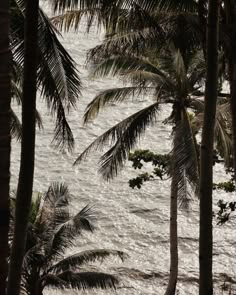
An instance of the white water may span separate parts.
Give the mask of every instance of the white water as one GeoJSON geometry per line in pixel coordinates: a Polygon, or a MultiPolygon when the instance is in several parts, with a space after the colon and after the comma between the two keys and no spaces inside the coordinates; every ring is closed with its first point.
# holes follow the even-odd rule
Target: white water
{"type": "MultiPolygon", "coordinates": [[[[79,32],[65,34],[63,42],[77,63],[83,85],[82,96],[78,104],[78,111],[74,111],[68,116],[76,139],[76,147],[73,155],[59,153],[50,145],[53,135],[53,123],[42,101],[38,103],[38,108],[43,116],[44,128],[43,132],[37,132],[36,153],[36,161],[34,191],[45,191],[51,182],[59,181],[66,182],[74,196],[72,209],[75,213],[88,203],[95,206],[97,221],[97,228],[96,232],[78,239],[78,246],[69,253],[75,253],[84,249],[105,248],[122,250],[130,256],[124,263],[112,258],[103,265],[95,265],[99,269],[118,274],[121,279],[121,287],[115,292],[119,295],[129,295],[133,294],[152,295],[163,294],[168,281],[169,259],[169,193],[170,183],[158,181],[145,184],[141,190],[128,188],[128,180],[136,174],[128,163],[119,176],[109,183],[105,182],[97,172],[98,168],[97,162],[101,153],[92,153],[86,161],[77,166],[72,166],[75,159],[97,136],[122,119],[152,102],[145,98],[137,102],[131,101],[127,104],[119,105],[114,105],[104,110],[94,122],[86,126],[82,126],[82,118],[85,107],[100,90],[118,86],[122,83],[114,79],[100,80],[90,80],[88,71],[84,67],[86,51],[101,42],[101,36],[94,31],[88,35],[84,34],[84,28],[82,24],[79,32]]],[[[198,203],[196,199],[192,205],[192,211],[188,213],[179,211],[179,269],[178,294],[197,294],[198,264],[198,203]]],[[[233,220],[223,227],[214,226],[214,274],[217,287],[223,283],[223,273],[232,278],[236,277],[234,272],[236,252],[235,243],[236,239],[233,234],[234,224],[233,220]]],[[[149,128],[141,140],[139,147],[162,153],[168,152],[171,148],[171,128],[161,123],[168,115],[171,108],[165,108],[160,111],[158,121],[154,126],[149,128]]],[[[14,142],[12,149],[12,188],[16,187],[19,165],[19,143],[14,142]]],[[[224,168],[217,164],[215,171],[216,180],[224,180],[224,168]]],[[[232,198],[234,197],[217,192],[214,197],[216,203],[219,198],[232,198]]],[[[105,291],[94,291],[95,294],[114,294],[114,291],[105,291]]],[[[50,290],[47,294],[63,294],[58,291],[50,290]]],[[[68,294],[78,294],[78,292],[69,291],[68,294]]]]}

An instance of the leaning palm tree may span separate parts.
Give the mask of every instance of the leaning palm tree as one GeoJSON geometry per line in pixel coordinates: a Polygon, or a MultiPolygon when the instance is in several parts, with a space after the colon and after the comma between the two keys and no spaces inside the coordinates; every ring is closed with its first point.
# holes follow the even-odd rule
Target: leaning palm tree
{"type": "MultiPolygon", "coordinates": [[[[42,295],[45,287],[57,289],[73,289],[77,290],[95,288],[116,288],[118,281],[115,275],[105,273],[97,271],[90,271],[86,268],[86,264],[97,261],[101,262],[110,256],[118,256],[122,261],[126,255],[121,251],[102,249],[86,250],[82,252],[76,253],[70,256],[66,256],[66,250],[71,249],[75,246],[76,238],[81,235],[82,231],[94,232],[93,220],[94,214],[91,207],[87,206],[74,216],[69,212],[70,196],[68,188],[65,184],[53,183],[44,195],[38,195],[32,204],[28,227],[28,236],[24,258],[21,286],[21,294],[38,295],[42,295]]],[[[13,218],[11,225],[14,226],[14,211],[13,218]]]]}
{"type": "Polygon", "coordinates": [[[11,58],[10,51],[10,41],[9,37],[10,31],[9,29],[10,25],[9,4],[8,0],[1,1],[0,18],[0,88],[0,149],[1,153],[0,168],[0,182],[1,184],[0,193],[0,251],[1,255],[0,260],[0,289],[2,294],[5,295],[6,286],[7,270],[8,242],[9,213],[9,197],[10,175],[10,111],[10,96],[11,92],[10,71],[11,58]]]}
{"type": "Polygon", "coordinates": [[[101,148],[110,141],[114,144],[102,157],[100,162],[101,166],[100,170],[105,178],[108,179],[116,175],[118,171],[123,165],[128,156],[129,152],[135,145],[139,137],[145,130],[147,126],[154,123],[160,106],[167,103],[172,104],[173,108],[170,117],[165,120],[173,125],[173,141],[171,175],[172,176],[171,187],[171,196],[170,200],[171,204],[170,233],[171,255],[170,277],[166,294],[175,294],[178,270],[177,227],[177,202],[179,201],[181,205],[185,205],[189,198],[188,185],[189,182],[195,189],[198,185],[198,166],[197,153],[194,136],[189,119],[189,115],[187,109],[191,104],[196,103],[196,99],[191,97],[197,90],[200,86],[205,73],[203,60],[198,52],[193,57],[186,65],[181,54],[178,50],[172,48],[158,57],[152,59],[125,54],[122,56],[114,56],[103,61],[96,69],[94,73],[95,76],[118,75],[122,77],[126,82],[130,80],[131,86],[109,89],[98,94],[88,106],[84,116],[85,122],[95,118],[102,108],[112,103],[118,103],[123,102],[130,98],[134,99],[141,94],[145,95],[150,94],[157,100],[152,104],[127,118],[116,125],[95,140],[78,158],[75,163],[79,162],[83,159],[94,149],[101,148]]]}

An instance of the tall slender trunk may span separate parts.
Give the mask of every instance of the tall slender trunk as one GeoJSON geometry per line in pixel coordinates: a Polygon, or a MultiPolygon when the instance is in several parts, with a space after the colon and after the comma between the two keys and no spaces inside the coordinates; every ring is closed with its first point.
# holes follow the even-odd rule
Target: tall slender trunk
{"type": "MultiPolygon", "coordinates": [[[[171,183],[171,187],[170,208],[170,269],[169,280],[167,288],[165,295],[175,295],[176,289],[177,280],[178,272],[178,244],[177,223],[177,210],[178,188],[178,184],[176,178],[176,173],[174,173],[175,169],[173,169],[173,173],[171,183]]],[[[175,160],[173,154],[173,159],[172,163],[174,167],[174,164],[175,160]]]]}
{"type": "MultiPolygon", "coordinates": [[[[231,111],[232,123],[232,129],[233,149],[233,160],[234,176],[234,180],[236,183],[236,57],[232,56],[232,59],[229,65],[230,83],[230,97],[231,95],[230,102],[231,111]]],[[[233,40],[233,43],[235,43],[233,47],[234,48],[236,49],[236,40],[233,40]]]]}
{"type": "Polygon", "coordinates": [[[233,159],[234,177],[235,183],[236,181],[236,56],[235,52],[236,48],[236,29],[234,24],[235,24],[236,17],[235,10],[235,3],[227,0],[224,1],[224,2],[226,18],[226,23],[228,28],[231,28],[230,32],[229,30],[230,36],[230,41],[231,39],[230,47],[227,51],[226,49],[226,55],[228,59],[228,70],[230,85],[230,103],[231,107],[232,125],[233,150],[233,159]]]}
{"type": "Polygon", "coordinates": [[[23,96],[22,109],[22,135],[21,156],[21,160],[16,202],[15,223],[13,242],[10,260],[10,266],[7,293],[9,295],[18,295],[20,290],[21,272],[23,259],[25,251],[25,247],[27,232],[28,217],[29,215],[32,196],[32,192],[34,172],[35,139],[35,120],[36,98],[36,82],[37,60],[37,48],[38,26],[38,15],[39,5],[38,0],[28,0],[26,3],[25,28],[25,45],[24,68],[23,96]]]}
{"type": "Polygon", "coordinates": [[[6,280],[8,271],[7,260],[9,254],[8,243],[9,215],[9,194],[10,172],[10,153],[11,149],[10,144],[11,140],[10,135],[10,101],[11,93],[10,89],[11,81],[10,77],[11,63],[11,56],[9,44],[9,24],[10,20],[9,9],[9,0],[1,0],[0,5],[0,156],[0,227],[0,286],[1,294],[5,295],[6,289],[6,280]]]}
{"type": "Polygon", "coordinates": [[[203,125],[201,149],[200,166],[200,219],[199,258],[200,268],[199,291],[199,295],[209,295],[213,294],[212,263],[213,244],[212,223],[212,194],[213,168],[213,153],[214,131],[216,110],[218,78],[218,26],[219,0],[209,0],[207,28],[207,73],[205,93],[205,98],[204,121],[203,125]]]}

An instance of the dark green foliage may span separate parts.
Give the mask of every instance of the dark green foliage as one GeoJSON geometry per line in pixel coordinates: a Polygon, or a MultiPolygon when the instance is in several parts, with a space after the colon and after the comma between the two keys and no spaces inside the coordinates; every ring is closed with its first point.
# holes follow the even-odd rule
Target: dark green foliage
{"type": "Polygon", "coordinates": [[[135,169],[142,169],[143,167],[143,163],[151,163],[154,167],[151,173],[146,172],[140,174],[135,178],[129,180],[129,186],[132,188],[138,187],[136,188],[140,189],[144,182],[148,181],[153,180],[157,177],[161,179],[166,175],[169,175],[170,163],[170,157],[172,157],[168,154],[156,154],[152,152],[149,150],[137,150],[133,153],[130,153],[129,157],[129,161],[131,161],[134,168],[135,169]]]}
{"type": "Polygon", "coordinates": [[[217,225],[221,225],[225,223],[229,220],[231,213],[235,211],[236,207],[236,202],[224,202],[223,200],[219,200],[217,204],[220,209],[217,214],[217,219],[219,220],[217,224],[217,225]]]}
{"type": "Polygon", "coordinates": [[[233,179],[231,179],[231,180],[214,184],[213,183],[213,188],[214,190],[219,189],[224,190],[226,192],[234,192],[236,189],[235,183],[233,179]]]}
{"type": "Polygon", "coordinates": [[[168,154],[158,154],[154,153],[149,150],[138,150],[140,149],[136,150],[135,149],[134,153],[130,153],[129,158],[128,160],[133,162],[132,166],[136,169],[140,169],[144,166],[143,165],[142,161],[146,163],[151,162],[153,166],[159,166],[159,168],[163,170],[163,172],[169,173],[168,172],[168,168],[170,164],[170,155],[168,154]]]}
{"type": "MultiPolygon", "coordinates": [[[[71,151],[74,145],[74,138],[67,120],[67,114],[71,109],[75,108],[80,94],[81,84],[75,62],[59,41],[58,37],[61,37],[60,33],[55,28],[49,19],[41,9],[39,9],[38,30],[38,45],[37,82],[37,89],[45,101],[50,112],[55,118],[55,124],[53,144],[60,149],[67,149],[71,151]]],[[[24,53],[24,32],[25,10],[25,0],[11,0],[11,14],[12,18],[11,25],[11,42],[13,56],[12,91],[12,97],[16,99],[17,103],[21,104],[22,75],[23,71],[24,53]]],[[[21,138],[21,125],[12,111],[12,134],[18,138],[21,138]]],[[[40,116],[36,115],[38,125],[41,126],[40,116]]]]}
{"type": "MultiPolygon", "coordinates": [[[[67,250],[75,246],[76,238],[85,230],[93,233],[94,227],[93,223],[94,213],[91,207],[86,206],[78,213],[73,215],[69,212],[70,196],[68,188],[65,184],[54,183],[49,188],[46,194],[39,196],[32,202],[30,218],[28,226],[28,232],[26,250],[24,260],[21,284],[25,294],[34,295],[41,295],[44,287],[52,287],[58,289],[73,288],[71,289],[106,288],[115,288],[119,281],[114,275],[101,272],[95,272],[81,271],[81,267],[89,263],[97,261],[102,262],[110,256],[117,256],[123,261],[127,256],[122,251],[105,249],[100,249],[88,250],[65,257],[67,250]]],[[[12,203],[12,217],[11,228],[14,224],[14,200],[12,203]]],[[[11,241],[11,233],[9,238],[11,241]]]]}

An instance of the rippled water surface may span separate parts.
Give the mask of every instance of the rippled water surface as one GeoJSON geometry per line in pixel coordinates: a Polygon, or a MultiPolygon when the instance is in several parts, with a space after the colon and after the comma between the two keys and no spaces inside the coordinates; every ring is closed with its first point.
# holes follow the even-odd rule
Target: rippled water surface
{"type": "MultiPolygon", "coordinates": [[[[169,258],[169,205],[170,183],[158,181],[145,184],[141,190],[129,188],[128,181],[135,173],[128,163],[119,175],[109,183],[105,182],[97,172],[98,168],[97,162],[101,153],[97,152],[89,155],[88,159],[77,166],[72,166],[75,159],[97,136],[122,119],[152,102],[148,97],[144,97],[137,101],[131,101],[127,104],[119,105],[114,105],[104,110],[95,121],[86,126],[82,126],[82,119],[85,107],[99,91],[120,85],[122,83],[115,79],[99,80],[90,80],[88,71],[84,66],[86,51],[101,42],[103,36],[96,33],[96,28],[88,35],[84,33],[83,23],[77,33],[69,33],[64,35],[63,43],[77,63],[83,85],[82,95],[78,104],[78,110],[71,113],[69,118],[76,140],[76,147],[73,155],[59,153],[51,145],[54,123],[48,113],[42,100],[38,100],[38,108],[43,117],[44,131],[37,132],[36,153],[36,161],[34,191],[45,191],[51,182],[60,181],[67,183],[73,195],[72,209],[75,213],[88,203],[93,204],[96,211],[97,221],[97,229],[94,234],[86,235],[78,240],[77,247],[69,252],[74,253],[85,249],[104,248],[124,250],[130,256],[124,263],[112,258],[106,264],[90,266],[114,273],[118,273],[122,281],[120,288],[115,292],[120,295],[129,295],[133,294],[152,295],[163,294],[168,280],[169,258]]],[[[198,200],[192,202],[192,210],[188,213],[180,211],[178,220],[179,224],[179,271],[178,294],[197,294],[198,262],[198,200]]],[[[214,273],[217,285],[221,285],[224,279],[223,273],[234,278],[235,261],[236,254],[234,228],[235,222],[231,221],[224,227],[214,226],[214,273]]],[[[138,147],[147,148],[160,153],[168,152],[171,148],[171,127],[162,124],[163,119],[167,117],[170,111],[170,107],[161,108],[156,125],[150,127],[142,138],[138,147]]],[[[16,187],[19,165],[19,144],[14,141],[12,155],[12,188],[16,187]]],[[[224,176],[223,166],[217,165],[215,169],[215,180],[222,180],[224,176]]],[[[114,291],[94,291],[94,294],[114,294],[114,291]]],[[[217,192],[214,197],[216,203],[219,198],[226,197],[221,193],[217,192]]],[[[61,294],[60,292],[49,290],[47,294],[61,294]]],[[[77,294],[78,292],[69,291],[68,294],[77,294]]],[[[233,198],[229,194],[227,198],[233,198]]]]}

